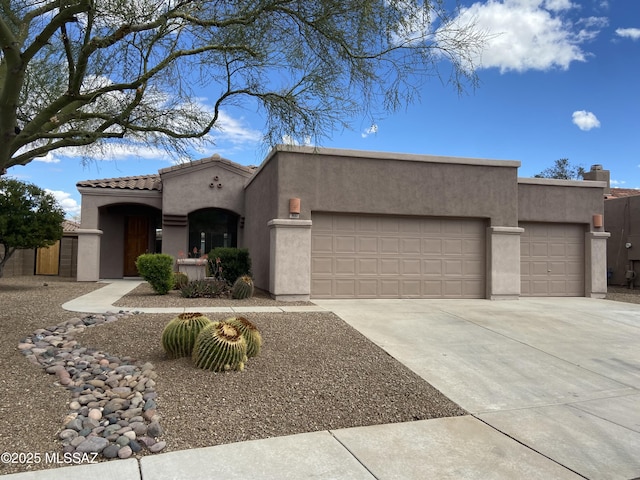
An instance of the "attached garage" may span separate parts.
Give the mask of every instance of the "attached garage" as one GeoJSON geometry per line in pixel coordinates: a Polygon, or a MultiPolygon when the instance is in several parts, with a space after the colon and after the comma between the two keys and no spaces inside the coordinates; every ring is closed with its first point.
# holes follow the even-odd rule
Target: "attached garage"
{"type": "Polygon", "coordinates": [[[524,231],[521,236],[521,296],[585,296],[585,226],[581,224],[537,223],[520,223],[524,231]]]}
{"type": "Polygon", "coordinates": [[[313,212],[312,216],[311,239],[311,298],[485,298],[485,250],[486,222],[482,219],[465,219],[379,215],[358,215],[323,213],[313,212]]]}

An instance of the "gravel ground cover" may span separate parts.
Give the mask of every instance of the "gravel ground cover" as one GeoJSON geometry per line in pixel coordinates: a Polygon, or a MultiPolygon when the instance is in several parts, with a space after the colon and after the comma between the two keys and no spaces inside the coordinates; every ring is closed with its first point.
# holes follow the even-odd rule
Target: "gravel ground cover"
{"type": "MultiPolygon", "coordinates": [[[[243,372],[215,373],[196,369],[188,359],[171,360],[166,358],[160,344],[161,330],[174,314],[139,314],[89,328],[74,338],[83,346],[94,348],[112,355],[134,357],[139,364],[152,363],[157,374],[155,389],[165,452],[312,431],[461,415],[467,413],[332,313],[263,313],[246,315],[260,330],[265,342],[259,357],[251,358],[243,372]]],[[[82,315],[62,310],[62,303],[99,288],[100,284],[79,283],[54,277],[0,278],[0,445],[3,452],[48,454],[62,451],[58,436],[72,400],[69,391],[56,384],[56,377],[27,361],[17,349],[18,344],[37,329],[56,325],[82,315]]],[[[142,297],[156,307],[185,305],[180,295],[152,296],[145,286],[137,289],[121,301],[133,308],[142,297]]],[[[0,474],[63,466],[42,462],[35,464],[0,464],[0,474]]],[[[246,304],[267,306],[277,304],[266,296],[259,294],[246,304]]],[[[229,300],[206,300],[206,305],[216,306],[229,300]]],[[[224,318],[225,314],[207,314],[213,320],[224,318]]],[[[188,305],[189,312],[203,304],[188,305]]],[[[135,456],[149,453],[144,449],[135,456]]]]}
{"type": "Polygon", "coordinates": [[[189,309],[206,306],[226,307],[231,306],[273,306],[312,305],[312,302],[285,302],[273,300],[268,293],[256,288],[253,297],[240,300],[236,300],[228,298],[218,298],[214,299],[206,298],[183,298],[178,290],[171,290],[167,295],[159,296],[152,289],[147,282],[141,284],[118,301],[114,305],[124,308],[163,307],[184,307],[189,309]]]}

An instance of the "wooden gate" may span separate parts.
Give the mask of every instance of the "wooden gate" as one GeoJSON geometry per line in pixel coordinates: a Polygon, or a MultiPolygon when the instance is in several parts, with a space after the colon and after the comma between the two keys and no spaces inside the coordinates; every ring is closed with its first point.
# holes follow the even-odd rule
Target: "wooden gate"
{"type": "Polygon", "coordinates": [[[60,241],[60,239],[55,244],[49,247],[41,248],[37,248],[36,263],[36,275],[59,275],[60,241]]]}

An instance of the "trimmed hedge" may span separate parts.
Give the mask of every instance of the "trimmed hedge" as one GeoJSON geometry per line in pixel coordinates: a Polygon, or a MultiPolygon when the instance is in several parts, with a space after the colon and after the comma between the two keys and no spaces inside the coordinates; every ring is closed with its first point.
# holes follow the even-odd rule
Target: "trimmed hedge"
{"type": "Polygon", "coordinates": [[[136,260],[136,266],[139,273],[150,285],[155,292],[161,295],[167,294],[172,288],[174,284],[173,270],[174,262],[174,258],[167,254],[142,254],[136,260]]]}

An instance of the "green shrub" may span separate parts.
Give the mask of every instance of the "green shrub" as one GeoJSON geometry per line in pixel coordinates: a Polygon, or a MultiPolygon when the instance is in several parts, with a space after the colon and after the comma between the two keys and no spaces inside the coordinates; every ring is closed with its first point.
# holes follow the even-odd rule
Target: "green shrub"
{"type": "Polygon", "coordinates": [[[156,293],[163,295],[168,293],[173,286],[173,269],[174,261],[173,257],[167,254],[142,254],[136,260],[136,267],[139,273],[151,286],[156,293]]]}
{"type": "Polygon", "coordinates": [[[188,277],[185,273],[181,272],[175,272],[173,278],[173,289],[176,290],[181,290],[181,288],[189,283],[189,281],[188,277]]]}
{"type": "Polygon", "coordinates": [[[243,275],[251,275],[251,261],[248,249],[242,248],[219,247],[212,250],[208,255],[210,269],[211,275],[217,278],[223,277],[230,285],[233,285],[237,278],[243,275]],[[220,259],[220,263],[218,266],[215,259],[220,259]],[[218,271],[219,267],[222,267],[222,273],[218,271]]]}
{"type": "Polygon", "coordinates": [[[229,291],[229,288],[226,282],[222,280],[208,280],[195,280],[187,283],[180,288],[181,296],[185,298],[215,298],[227,296],[229,291]]]}

